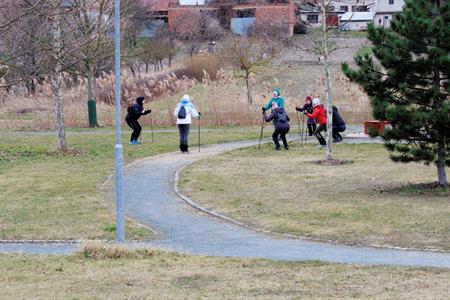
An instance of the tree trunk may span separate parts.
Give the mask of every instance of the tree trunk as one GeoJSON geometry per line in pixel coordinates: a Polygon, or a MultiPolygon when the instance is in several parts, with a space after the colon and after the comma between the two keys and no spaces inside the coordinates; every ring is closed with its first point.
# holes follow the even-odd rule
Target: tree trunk
{"type": "Polygon", "coordinates": [[[59,11],[56,11],[55,18],[53,26],[54,40],[53,50],[55,51],[55,57],[56,63],[55,70],[55,77],[53,83],[55,98],[56,136],[57,138],[57,149],[60,151],[66,151],[68,147],[67,144],[64,125],[64,121],[62,107],[61,91],[62,75],[62,63],[61,58],[62,36],[59,11]]]}
{"type": "Polygon", "coordinates": [[[322,5],[322,21],[323,39],[322,41],[324,49],[324,57],[323,61],[326,80],[326,84],[327,90],[326,89],[327,99],[326,107],[327,111],[327,160],[333,160],[332,135],[332,124],[333,112],[332,107],[333,103],[332,84],[329,63],[328,35],[328,28],[326,22],[326,5],[322,5]]]}
{"type": "Polygon", "coordinates": [[[250,106],[253,102],[252,97],[252,90],[251,83],[249,81],[249,75],[251,74],[246,74],[245,77],[246,86],[247,90],[247,101],[250,106]]]}
{"type": "Polygon", "coordinates": [[[437,168],[439,185],[444,186],[448,185],[445,166],[446,168],[446,137],[442,136],[439,141],[438,146],[438,157],[437,168]]]}
{"type": "Polygon", "coordinates": [[[90,66],[88,66],[87,77],[87,86],[88,100],[94,100],[94,71],[92,67],[90,66]]]}

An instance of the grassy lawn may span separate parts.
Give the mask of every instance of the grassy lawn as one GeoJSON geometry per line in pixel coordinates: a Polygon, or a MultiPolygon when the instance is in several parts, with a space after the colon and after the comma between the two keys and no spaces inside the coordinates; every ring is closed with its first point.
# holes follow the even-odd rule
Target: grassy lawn
{"type": "MultiPolygon", "coordinates": [[[[68,133],[68,141],[72,151],[66,154],[60,154],[54,151],[55,139],[53,135],[42,135],[30,133],[8,134],[1,134],[0,149],[0,239],[112,239],[115,235],[115,221],[113,201],[106,192],[99,189],[101,185],[113,171],[114,134],[99,131],[95,134],[68,133]]],[[[178,150],[178,133],[155,133],[155,143],[150,143],[151,137],[150,133],[144,133],[143,140],[145,144],[138,146],[124,145],[125,164],[140,158],[178,150]]],[[[258,128],[230,128],[207,132],[202,135],[202,143],[217,143],[235,140],[258,138],[258,128]]],[[[127,224],[127,239],[142,239],[151,238],[152,232],[146,228],[129,220],[127,224]]],[[[123,136],[123,142],[127,144],[130,132],[126,131],[123,136]]],[[[191,143],[196,143],[197,135],[194,131],[191,136],[191,143]]]]}
{"type": "Polygon", "coordinates": [[[335,149],[336,157],[354,161],[354,163],[340,166],[319,166],[311,162],[315,160],[324,159],[326,153],[316,149],[314,145],[307,145],[303,151],[298,144],[294,144],[290,151],[275,152],[272,145],[266,145],[259,151],[254,147],[227,153],[200,161],[182,172],[180,184],[183,192],[205,207],[218,211],[252,226],[277,232],[352,243],[387,245],[407,247],[450,249],[450,189],[426,190],[413,185],[436,181],[436,167],[417,164],[395,164],[389,160],[387,151],[380,145],[363,144],[359,145],[337,145],[335,149]]]}
{"type": "Polygon", "coordinates": [[[328,299],[332,298],[347,299],[351,298],[378,299],[445,299],[449,292],[450,271],[438,269],[348,265],[313,262],[296,263],[261,260],[191,256],[150,250],[125,253],[122,258],[89,258],[89,254],[57,257],[12,255],[0,254],[2,293],[2,299],[150,299],[328,299]]]}

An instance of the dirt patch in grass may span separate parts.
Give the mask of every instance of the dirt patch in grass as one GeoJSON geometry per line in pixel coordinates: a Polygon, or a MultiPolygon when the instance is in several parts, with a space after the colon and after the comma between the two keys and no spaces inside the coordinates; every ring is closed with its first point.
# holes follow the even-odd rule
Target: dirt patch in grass
{"type": "Polygon", "coordinates": [[[303,150],[298,144],[292,144],[290,151],[275,152],[272,145],[264,145],[261,150],[254,148],[243,149],[203,160],[185,169],[181,175],[180,183],[182,191],[204,207],[217,211],[251,226],[275,232],[353,244],[393,246],[413,248],[450,250],[450,196],[449,189],[426,188],[423,184],[437,179],[435,167],[418,164],[398,164],[390,161],[387,152],[382,145],[363,144],[359,145],[335,145],[335,157],[341,160],[354,161],[350,164],[324,166],[310,163],[325,158],[325,151],[314,149],[314,145],[306,145],[303,150]]]}
{"type": "MultiPolygon", "coordinates": [[[[246,259],[202,257],[163,252],[156,250],[140,250],[117,257],[113,256],[100,258],[85,257],[81,255],[58,257],[11,255],[0,255],[2,291],[2,299],[27,299],[31,298],[46,299],[228,299],[392,299],[445,299],[449,292],[450,271],[446,270],[421,268],[411,268],[330,264],[315,262],[296,263],[246,259]]],[[[109,253],[122,253],[118,250],[107,249],[109,253]]]]}
{"type": "Polygon", "coordinates": [[[318,165],[325,166],[335,166],[349,164],[354,162],[349,160],[331,159],[327,159],[325,160],[319,160],[313,161],[313,163],[318,165]]]}

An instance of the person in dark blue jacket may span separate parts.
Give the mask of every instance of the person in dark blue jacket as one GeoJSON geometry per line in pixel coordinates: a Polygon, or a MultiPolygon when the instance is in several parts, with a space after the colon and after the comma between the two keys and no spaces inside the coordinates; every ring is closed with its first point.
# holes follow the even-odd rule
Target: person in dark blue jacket
{"type": "Polygon", "coordinates": [[[342,135],[340,133],[345,131],[346,129],[346,124],[344,120],[338,110],[336,106],[332,106],[333,111],[332,128],[333,143],[338,143],[342,141],[343,139],[342,135]]]}
{"type": "Polygon", "coordinates": [[[144,110],[143,104],[145,97],[141,96],[141,97],[136,98],[136,102],[129,106],[128,106],[127,110],[128,112],[126,116],[125,120],[128,125],[133,131],[131,135],[130,141],[129,144],[134,145],[141,144],[138,140],[139,137],[142,130],[142,128],[139,123],[138,120],[142,115],[146,115],[152,112],[150,111],[152,110],[144,110]]]}
{"type": "Polygon", "coordinates": [[[275,144],[275,150],[281,150],[279,142],[279,137],[281,137],[285,150],[289,150],[288,144],[287,142],[286,135],[289,131],[290,127],[289,123],[290,119],[286,112],[283,108],[278,107],[277,103],[273,101],[272,106],[272,112],[268,117],[266,114],[266,110],[263,110],[264,118],[266,122],[274,121],[273,122],[275,129],[272,135],[273,140],[275,144]]]}

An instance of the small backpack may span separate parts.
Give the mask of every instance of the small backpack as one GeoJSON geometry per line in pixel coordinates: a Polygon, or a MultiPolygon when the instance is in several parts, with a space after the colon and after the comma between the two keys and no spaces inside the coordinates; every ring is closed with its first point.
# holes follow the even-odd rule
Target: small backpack
{"type": "Polygon", "coordinates": [[[178,119],[185,119],[186,117],[186,111],[185,106],[181,106],[178,113],[178,119]]]}
{"type": "Polygon", "coordinates": [[[280,111],[279,113],[278,111],[277,118],[280,123],[286,123],[287,121],[287,116],[285,111],[280,111]]]}
{"type": "Polygon", "coordinates": [[[128,102],[127,106],[126,110],[127,108],[127,112],[131,112],[133,109],[132,105],[134,104],[130,102],[128,102]]]}

